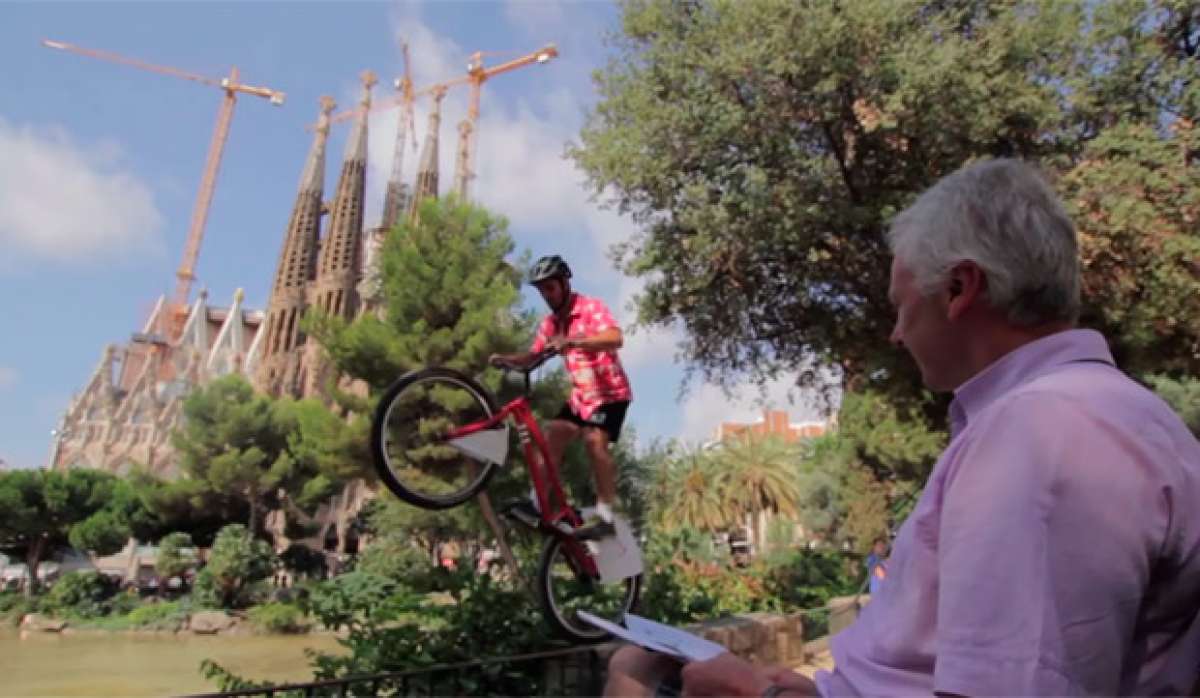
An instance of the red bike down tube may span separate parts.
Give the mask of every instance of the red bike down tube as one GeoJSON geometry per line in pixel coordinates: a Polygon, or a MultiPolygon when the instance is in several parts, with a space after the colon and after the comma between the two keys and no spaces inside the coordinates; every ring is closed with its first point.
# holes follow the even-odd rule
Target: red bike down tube
{"type": "MultiPolygon", "coordinates": [[[[584,572],[593,576],[597,573],[595,560],[584,552],[579,542],[556,525],[563,521],[573,530],[584,523],[577,510],[568,504],[557,466],[551,459],[549,446],[537,423],[526,397],[522,395],[506,404],[491,418],[455,429],[446,435],[446,442],[453,441],[499,427],[511,417],[517,425],[518,434],[521,441],[525,460],[538,500],[538,508],[548,531],[567,542],[574,561],[582,566],[584,572]]],[[[558,353],[552,350],[542,352],[524,371],[527,382],[529,373],[558,353]]]]}

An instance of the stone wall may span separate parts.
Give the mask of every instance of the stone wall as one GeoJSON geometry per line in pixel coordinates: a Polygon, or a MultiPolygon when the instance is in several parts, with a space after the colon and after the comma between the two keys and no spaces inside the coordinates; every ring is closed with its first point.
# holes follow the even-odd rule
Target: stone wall
{"type": "MultiPolygon", "coordinates": [[[[805,612],[786,614],[756,613],[738,615],[684,627],[688,631],[729,648],[731,652],[754,663],[769,665],[801,666],[813,660],[814,656],[828,652],[828,637],[845,628],[857,618],[859,612],[869,600],[869,595],[834,597],[825,607],[828,619],[828,633],[818,637],[805,636],[805,612]]],[[[619,647],[621,643],[610,643],[603,652],[605,658],[619,647]]]]}

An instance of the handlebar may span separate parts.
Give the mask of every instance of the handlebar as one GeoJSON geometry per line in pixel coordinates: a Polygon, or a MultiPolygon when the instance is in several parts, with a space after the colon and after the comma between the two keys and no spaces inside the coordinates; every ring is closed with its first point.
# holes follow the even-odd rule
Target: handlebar
{"type": "Polygon", "coordinates": [[[552,348],[547,348],[537,353],[528,364],[522,365],[501,360],[492,361],[492,365],[507,371],[519,372],[524,373],[526,377],[535,370],[547,361],[557,355],[558,351],[552,348]]]}

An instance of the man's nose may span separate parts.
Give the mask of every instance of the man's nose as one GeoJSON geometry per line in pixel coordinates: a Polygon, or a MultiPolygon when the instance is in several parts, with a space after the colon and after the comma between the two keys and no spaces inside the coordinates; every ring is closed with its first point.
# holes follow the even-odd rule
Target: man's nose
{"type": "Polygon", "coordinates": [[[898,324],[893,326],[893,328],[889,336],[889,342],[898,348],[903,348],[904,344],[900,333],[898,324]]]}

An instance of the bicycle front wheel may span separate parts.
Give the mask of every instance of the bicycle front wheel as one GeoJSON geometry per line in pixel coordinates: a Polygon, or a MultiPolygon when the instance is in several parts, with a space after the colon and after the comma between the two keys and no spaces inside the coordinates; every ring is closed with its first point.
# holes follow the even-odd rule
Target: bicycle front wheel
{"type": "MultiPolygon", "coordinates": [[[[485,421],[497,412],[493,396],[472,379],[456,371],[443,368],[431,368],[407,374],[389,388],[379,402],[373,423],[371,443],[375,467],[382,482],[399,498],[413,505],[428,509],[446,509],[461,504],[479,492],[495,472],[496,463],[478,454],[465,451],[448,438],[451,433],[468,425],[485,421]]],[[[492,434],[491,443],[507,447],[507,439],[492,434]]]]}
{"type": "Polygon", "coordinates": [[[614,623],[621,623],[625,613],[634,610],[640,593],[642,574],[606,584],[589,576],[580,569],[561,539],[551,537],[544,548],[538,578],[539,594],[545,616],[550,623],[562,636],[580,643],[594,643],[609,640],[611,635],[578,617],[577,612],[584,611],[614,623]]]}

